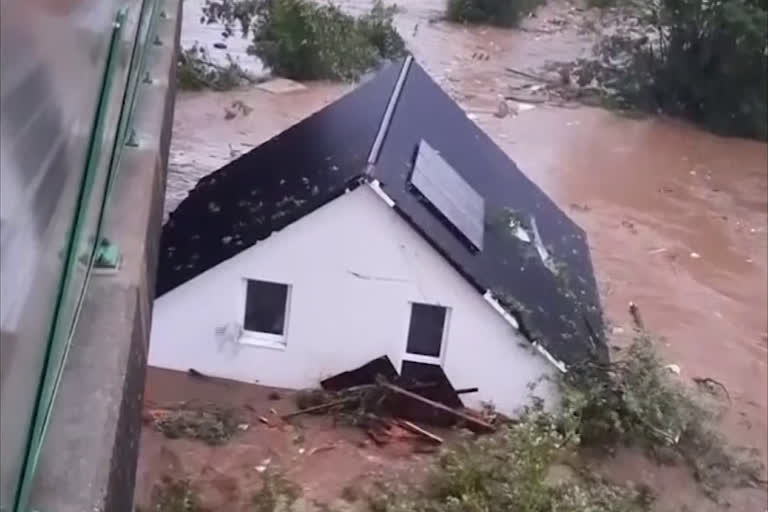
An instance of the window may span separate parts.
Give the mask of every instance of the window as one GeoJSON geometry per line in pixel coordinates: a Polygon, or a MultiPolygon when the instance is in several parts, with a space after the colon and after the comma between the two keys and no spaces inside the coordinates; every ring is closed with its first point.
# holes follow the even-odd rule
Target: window
{"type": "Polygon", "coordinates": [[[271,341],[281,341],[285,332],[289,290],[289,286],[284,284],[264,281],[247,279],[243,319],[243,326],[244,334],[249,337],[271,341]]]}
{"type": "Polygon", "coordinates": [[[409,354],[432,357],[436,358],[440,357],[447,312],[445,307],[427,304],[417,303],[413,303],[412,306],[406,351],[409,354]]]}

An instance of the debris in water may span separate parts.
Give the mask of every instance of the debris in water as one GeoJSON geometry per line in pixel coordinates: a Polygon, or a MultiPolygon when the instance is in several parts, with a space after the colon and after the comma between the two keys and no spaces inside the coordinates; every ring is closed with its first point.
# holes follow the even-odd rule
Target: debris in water
{"type": "Polygon", "coordinates": [[[263,473],[267,468],[271,462],[271,458],[268,458],[263,460],[261,464],[254,467],[255,470],[260,473],[263,473]]]}
{"type": "Polygon", "coordinates": [[[310,456],[320,452],[332,450],[336,448],[336,444],[331,443],[323,445],[319,446],[318,446],[311,449],[308,454],[310,456]]]}
{"type": "Polygon", "coordinates": [[[675,364],[669,364],[663,367],[665,369],[676,375],[680,375],[681,371],[679,365],[675,364]]]}
{"type": "Polygon", "coordinates": [[[587,212],[591,211],[591,208],[586,204],[570,203],[570,208],[577,211],[587,212]]]}
{"type": "Polygon", "coordinates": [[[533,104],[529,103],[525,103],[519,102],[517,108],[519,112],[523,112],[535,109],[537,107],[533,104]]]}
{"type": "Polygon", "coordinates": [[[274,78],[274,79],[264,82],[256,86],[259,89],[274,94],[283,94],[306,90],[306,86],[298,82],[284,78],[274,78]]]}
{"type": "Polygon", "coordinates": [[[504,99],[500,99],[498,103],[496,111],[494,112],[494,116],[498,118],[503,118],[509,115],[510,110],[508,105],[504,99]]]}
{"type": "Polygon", "coordinates": [[[231,109],[239,110],[243,116],[247,116],[253,111],[253,107],[247,105],[241,100],[235,100],[231,105],[231,109]]]}
{"type": "Polygon", "coordinates": [[[732,401],[730,394],[726,386],[720,382],[712,378],[708,377],[694,377],[692,380],[696,383],[699,388],[710,393],[710,394],[717,395],[717,388],[721,389],[724,393],[729,402],[733,402],[732,401]]]}
{"type": "Polygon", "coordinates": [[[691,251],[690,256],[693,259],[697,259],[701,258],[700,254],[696,252],[692,252],[691,251]]]}
{"type": "Polygon", "coordinates": [[[639,307],[633,302],[629,302],[629,312],[632,318],[636,328],[640,330],[644,330],[645,328],[644,323],[642,319],[639,307]]]}

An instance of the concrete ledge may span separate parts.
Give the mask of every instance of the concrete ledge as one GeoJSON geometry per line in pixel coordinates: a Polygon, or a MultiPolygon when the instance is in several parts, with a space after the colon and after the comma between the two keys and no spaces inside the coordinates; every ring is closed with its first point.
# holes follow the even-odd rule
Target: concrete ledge
{"type": "Polygon", "coordinates": [[[133,126],[138,136],[138,147],[124,147],[119,171],[109,201],[103,234],[120,247],[123,263],[116,274],[91,276],[58,393],[33,490],[30,509],[42,512],[130,512],[133,508],[133,497],[141,424],[141,414],[156,267],[163,208],[167,162],[173,120],[175,72],[181,17],[181,0],[165,0],[163,7],[168,16],[158,20],[158,33],[162,44],[148,46],[148,69],[153,82],[140,87],[133,126]]]}

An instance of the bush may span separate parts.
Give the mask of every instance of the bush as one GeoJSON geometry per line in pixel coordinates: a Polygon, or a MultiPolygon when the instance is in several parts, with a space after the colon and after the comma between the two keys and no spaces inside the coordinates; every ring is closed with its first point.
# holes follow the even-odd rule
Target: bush
{"type": "Polygon", "coordinates": [[[766,97],[768,86],[768,3],[764,0],[659,0],[650,4],[644,3],[630,8],[633,20],[649,29],[633,36],[621,35],[606,39],[600,48],[605,62],[620,63],[624,86],[618,93],[640,108],[662,111],[689,119],[719,133],[768,139],[768,101],[766,97]]]}
{"type": "Polygon", "coordinates": [[[204,8],[205,18],[208,22],[223,22],[227,28],[227,33],[232,35],[234,23],[238,23],[245,36],[250,36],[252,40],[248,52],[257,56],[276,74],[298,80],[320,79],[355,80],[362,74],[376,67],[383,60],[395,58],[405,54],[405,44],[393,25],[394,8],[386,7],[378,0],[370,12],[357,18],[347,14],[334,4],[317,4],[309,0],[208,0],[204,8]]]}
{"type": "MultiPolygon", "coordinates": [[[[147,512],[205,512],[206,508],[202,507],[198,489],[191,484],[188,480],[175,480],[168,478],[164,478],[160,483],[155,485],[152,490],[151,501],[147,512]]],[[[146,509],[138,509],[142,511],[146,509]]]]}
{"type": "Polygon", "coordinates": [[[188,409],[176,409],[170,411],[155,422],[155,428],[167,437],[172,439],[187,438],[200,440],[210,445],[216,445],[225,443],[237,432],[239,423],[234,411],[214,405],[208,405],[203,407],[188,409]]]}
{"type": "Polygon", "coordinates": [[[516,27],[523,18],[542,4],[543,0],[448,0],[446,13],[446,17],[452,21],[465,23],[487,23],[493,25],[505,27],[516,27]]]}
{"type": "Polygon", "coordinates": [[[610,447],[622,444],[643,445],[653,453],[667,458],[671,455],[686,462],[707,491],[713,491],[726,485],[753,485],[758,482],[763,468],[757,459],[740,458],[715,428],[715,414],[672,377],[655,350],[650,337],[641,332],[620,360],[606,364],[591,362],[570,368],[560,382],[562,408],[556,420],[563,435],[581,445],[597,445],[610,447]]]}
{"type": "Polygon", "coordinates": [[[553,481],[549,476],[552,467],[563,450],[564,439],[555,429],[547,416],[537,413],[514,425],[505,426],[493,436],[467,442],[444,454],[430,476],[424,489],[417,491],[402,489],[387,489],[379,496],[374,497],[371,504],[374,512],[478,512],[501,511],[542,512],[558,511],[565,512],[581,512],[587,510],[598,512],[625,512],[647,510],[647,504],[635,491],[592,478],[575,477],[564,481],[553,481]]]}

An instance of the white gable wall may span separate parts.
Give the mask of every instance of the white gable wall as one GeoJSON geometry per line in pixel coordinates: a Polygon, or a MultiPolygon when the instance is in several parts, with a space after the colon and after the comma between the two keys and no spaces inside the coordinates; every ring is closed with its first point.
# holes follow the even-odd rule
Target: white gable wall
{"type": "MultiPolygon", "coordinates": [[[[362,186],[315,211],[265,240],[163,295],[155,301],[149,360],[150,365],[184,371],[192,368],[213,376],[294,389],[317,386],[320,379],[356,367],[386,353],[399,370],[406,344],[411,301],[443,305],[450,308],[443,351],[443,368],[455,388],[478,387],[481,392],[462,396],[466,405],[479,406],[481,401],[492,401],[500,410],[508,413],[527,402],[529,391],[525,385],[554,370],[551,364],[530,349],[530,345],[429,244],[367,186],[362,186]],[[218,328],[240,324],[245,278],[279,282],[291,285],[284,349],[250,346],[216,333],[218,328]]],[[[547,385],[537,387],[537,394],[546,398],[551,392],[547,385]]]]}

